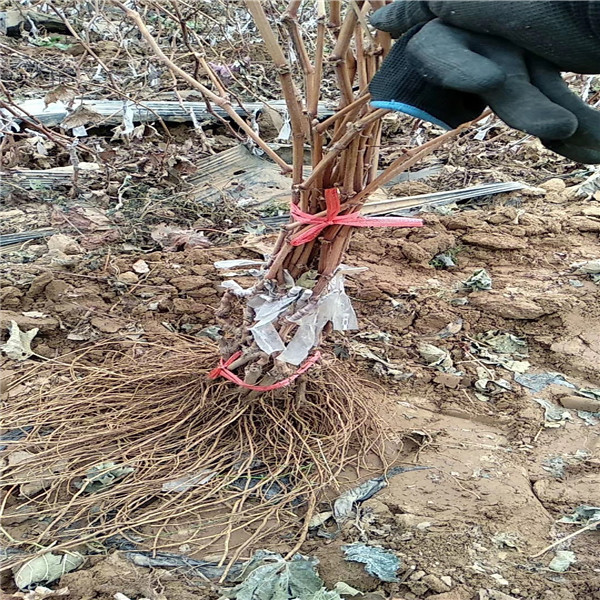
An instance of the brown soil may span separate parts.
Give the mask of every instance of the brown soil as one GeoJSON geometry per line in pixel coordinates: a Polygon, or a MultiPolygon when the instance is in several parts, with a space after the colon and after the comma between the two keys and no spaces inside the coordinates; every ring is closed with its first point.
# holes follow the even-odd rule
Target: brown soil
{"type": "MultiPolygon", "coordinates": [[[[381,410],[401,463],[425,465],[431,470],[410,472],[391,478],[389,486],[363,505],[358,515],[334,541],[311,537],[301,550],[320,559],[320,574],[330,587],[341,580],[367,593],[377,590],[399,600],[430,598],[470,600],[481,590],[495,590],[517,598],[565,600],[600,598],[599,532],[587,532],[560,547],[573,550],[578,560],[567,573],[554,573],[547,568],[552,552],[534,560],[529,557],[576,528],[555,521],[582,504],[600,505],[598,426],[589,426],[577,416],[556,428],[544,427],[543,410],[532,398],[556,399],[570,390],[555,384],[536,394],[512,381],[512,389],[482,400],[474,387],[481,361],[469,351],[469,340],[488,330],[506,331],[527,339],[532,372],[559,371],[577,387],[600,387],[600,317],[598,288],[587,276],[574,274],[571,263],[598,258],[598,239],[585,214],[594,203],[568,202],[565,194],[552,203],[526,196],[517,211],[512,193],[481,209],[460,211],[448,216],[425,214],[426,226],[420,230],[356,232],[347,261],[370,269],[350,279],[347,287],[360,317],[361,331],[346,338],[336,335],[327,342],[345,349],[360,376],[373,382],[364,388],[381,410]],[[344,561],[340,546],[351,541],[368,541],[395,550],[403,563],[403,583],[384,585],[366,574],[362,566],[344,561]],[[416,348],[424,341],[448,350],[460,374],[444,373],[425,365],[416,348]],[[372,362],[360,356],[358,342],[412,376],[396,380],[372,362]],[[483,266],[493,278],[493,290],[461,292],[461,282],[483,266]],[[437,254],[450,250],[458,266],[438,271],[428,264],[437,254]],[[561,456],[566,467],[559,478],[549,472],[548,462],[561,456]],[[452,302],[465,297],[464,305],[452,302]]],[[[24,329],[40,327],[32,348],[41,357],[54,358],[110,336],[124,344],[169,330],[194,335],[213,323],[220,295],[214,260],[258,256],[243,245],[176,252],[89,251],[73,246],[62,256],[49,252],[45,242],[28,245],[29,262],[22,262],[23,250],[9,251],[2,281],[2,329],[12,318],[24,329]],[[134,264],[142,258],[150,268],[148,274],[136,274],[134,264]]],[[[114,553],[106,557],[91,555],[83,569],[63,577],[59,585],[69,587],[71,598],[109,599],[118,591],[131,598],[174,598],[211,597],[211,590],[183,573],[139,568],[114,553]]],[[[3,357],[3,384],[8,383],[23,367],[3,357]]],[[[275,537],[267,548],[282,552],[289,550],[293,543],[275,537]]],[[[510,370],[487,365],[497,379],[513,380],[510,370]]],[[[351,471],[340,482],[342,489],[356,485],[357,475],[351,471]]],[[[5,401],[28,392],[24,385],[9,390],[5,401]]],[[[27,525],[22,523],[7,529],[15,537],[27,525]]]]}

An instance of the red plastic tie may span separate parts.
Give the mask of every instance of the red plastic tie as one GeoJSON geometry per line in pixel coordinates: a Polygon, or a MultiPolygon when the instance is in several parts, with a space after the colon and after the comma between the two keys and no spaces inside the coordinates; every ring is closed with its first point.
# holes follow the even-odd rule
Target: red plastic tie
{"type": "Polygon", "coordinates": [[[326,227],[333,225],[340,225],[354,227],[423,227],[423,222],[419,219],[396,217],[366,217],[355,213],[339,215],[341,205],[339,189],[335,188],[325,189],[326,216],[318,216],[306,213],[300,210],[297,205],[291,204],[291,215],[297,222],[312,226],[292,238],[291,245],[298,246],[314,240],[326,227]]]}
{"type": "Polygon", "coordinates": [[[308,358],[302,366],[291,376],[271,385],[265,386],[250,385],[246,383],[227,368],[241,356],[242,352],[237,352],[225,361],[221,357],[219,366],[212,370],[208,375],[208,379],[216,379],[222,377],[244,388],[257,391],[269,391],[279,389],[285,387],[313,366],[321,357],[320,351],[316,351],[312,356],[308,358]]]}

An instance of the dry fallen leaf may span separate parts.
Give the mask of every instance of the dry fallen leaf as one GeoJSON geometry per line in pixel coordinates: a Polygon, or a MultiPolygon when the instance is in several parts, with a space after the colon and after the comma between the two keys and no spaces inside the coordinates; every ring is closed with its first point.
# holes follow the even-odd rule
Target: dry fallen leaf
{"type": "Polygon", "coordinates": [[[26,332],[21,331],[18,325],[15,321],[11,321],[9,327],[10,336],[6,343],[1,348],[10,359],[21,361],[25,360],[34,354],[31,348],[31,342],[40,329],[34,328],[26,332]]]}
{"type": "Polygon", "coordinates": [[[60,124],[62,128],[66,130],[82,126],[94,125],[102,121],[103,117],[98,113],[82,104],[75,109],[72,113],[66,116],[60,124]]]}
{"type": "Polygon", "coordinates": [[[64,84],[60,84],[45,95],[44,100],[45,105],[47,106],[53,103],[61,101],[66,105],[70,105],[76,96],[76,90],[73,89],[64,84]]]}
{"type": "Polygon", "coordinates": [[[70,552],[62,555],[58,555],[51,553],[47,553],[32,559],[23,564],[15,574],[15,583],[21,590],[35,583],[50,583],[58,579],[64,574],[76,569],[83,564],[84,560],[83,556],[76,552],[70,552]]]}
{"type": "Polygon", "coordinates": [[[172,227],[160,223],[151,233],[152,239],[159,243],[166,251],[175,251],[193,247],[207,248],[213,244],[210,241],[202,232],[198,232],[194,230],[185,230],[172,227]]]}

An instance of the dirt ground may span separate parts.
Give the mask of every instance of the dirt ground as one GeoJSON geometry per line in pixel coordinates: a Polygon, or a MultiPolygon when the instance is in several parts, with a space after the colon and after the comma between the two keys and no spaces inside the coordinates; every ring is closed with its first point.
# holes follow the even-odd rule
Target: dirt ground
{"type": "MultiPolygon", "coordinates": [[[[379,591],[404,600],[423,597],[469,599],[478,591],[491,589],[518,598],[595,599],[600,585],[599,532],[588,532],[559,547],[574,551],[578,561],[564,574],[547,569],[553,551],[535,559],[529,558],[554,541],[574,531],[575,526],[555,522],[581,505],[600,505],[598,425],[589,425],[574,412],[557,427],[545,427],[543,410],[534,397],[554,401],[573,391],[555,383],[536,393],[514,382],[511,370],[483,363],[470,344],[479,334],[497,329],[527,340],[531,373],[560,372],[575,387],[587,389],[599,387],[600,321],[597,286],[588,275],[575,274],[574,263],[598,258],[599,202],[573,200],[565,190],[539,195],[507,194],[488,204],[443,215],[425,212],[423,230],[356,232],[346,262],[370,269],[349,279],[348,289],[360,318],[360,332],[330,341],[348,350],[339,360],[351,360],[370,383],[364,390],[381,407],[385,424],[400,449],[400,462],[431,467],[428,471],[409,472],[391,478],[388,487],[362,505],[358,517],[333,541],[312,537],[301,550],[320,559],[319,573],[329,587],[341,580],[365,592],[379,591]],[[368,541],[395,550],[403,562],[403,584],[381,584],[358,564],[346,562],[339,546],[352,541],[368,541]],[[448,351],[459,374],[448,373],[426,365],[417,348],[426,342],[448,351]],[[485,368],[488,380],[509,380],[511,389],[477,396],[478,369],[485,368]],[[492,277],[492,289],[468,292],[460,284],[484,266],[492,277]],[[452,249],[457,267],[439,270],[429,264],[435,256],[452,249]],[[364,347],[402,370],[402,376],[363,356],[364,347]]],[[[131,341],[165,328],[194,335],[214,323],[220,277],[212,263],[217,259],[257,257],[245,244],[170,252],[120,249],[85,251],[74,240],[60,259],[39,242],[6,253],[3,279],[2,328],[14,319],[23,330],[39,327],[32,349],[42,357],[54,358],[108,336],[131,341]],[[149,266],[147,274],[134,274],[139,259],[149,266]]],[[[109,598],[118,591],[132,598],[184,598],[199,593],[185,575],[141,569],[114,554],[107,557],[91,556],[83,570],[63,576],[59,586],[68,586],[72,598],[109,598]]],[[[4,358],[3,377],[6,382],[20,367],[4,358]]],[[[291,546],[274,538],[272,548],[283,552],[291,546]]],[[[342,488],[357,484],[356,475],[349,473],[342,488]]],[[[21,206],[8,211],[33,211],[34,206],[21,206]]],[[[555,181],[545,186],[553,190],[564,187],[555,181]]],[[[10,390],[7,401],[26,389],[10,390]]]]}
{"type": "MultiPolygon", "coordinates": [[[[483,136],[469,131],[416,168],[437,167],[441,170],[421,181],[397,184],[390,195],[407,196],[491,182],[517,180],[542,189],[513,192],[423,212],[424,228],[355,232],[345,263],[368,269],[348,277],[346,288],[359,317],[360,329],[346,336],[330,335],[323,345],[327,365],[353,372],[352,382],[378,411],[388,435],[388,450],[398,465],[428,467],[391,476],[389,485],[363,504],[337,535],[331,522],[311,531],[300,552],[319,559],[318,572],[329,589],[342,581],[363,593],[365,600],[600,600],[600,530],[587,531],[540,555],[544,549],[582,526],[558,521],[583,505],[600,507],[600,415],[600,371],[600,291],[598,277],[580,270],[579,264],[600,259],[600,192],[577,196],[574,190],[593,170],[556,156],[497,121],[488,121],[483,136]],[[381,583],[359,564],[346,561],[341,546],[358,541],[392,550],[401,561],[398,583],[381,583]],[[559,549],[573,551],[576,560],[564,573],[549,566],[559,549]],[[491,289],[471,289],[463,284],[482,268],[491,276],[491,289]],[[507,354],[492,345],[503,335],[513,345],[507,354]]],[[[57,187],[27,185],[14,177],[17,170],[69,168],[71,156],[65,146],[33,131],[2,144],[2,168],[6,176],[0,211],[0,234],[41,233],[3,247],[0,299],[0,325],[3,343],[12,320],[24,331],[39,329],[31,345],[35,355],[23,362],[0,356],[2,407],[30,396],[35,386],[13,383],[33,363],[39,380],[70,353],[109,339],[124,347],[173,334],[201,337],[214,334],[223,278],[213,262],[226,259],[261,259],[276,235],[256,221],[282,212],[279,205],[262,211],[239,206],[237,199],[252,192],[235,181],[216,204],[196,203],[188,178],[201,172],[204,158],[239,144],[225,124],[210,119],[192,131],[191,124],[169,124],[168,139],[157,123],[138,128],[134,139],[113,136],[115,129],[91,120],[79,159],[99,167],[57,187]]],[[[182,600],[219,597],[218,588],[187,570],[135,566],[122,550],[89,546],[83,566],[50,585],[71,600],[143,600],[182,600]]],[[[1,78],[20,99],[42,98],[63,80],[76,79],[80,95],[123,99],[94,81],[98,61],[71,39],[56,36],[34,47],[2,36],[1,78]]],[[[129,55],[105,40],[96,40],[98,56],[112,69],[124,91],[138,99],[174,99],[169,73],[158,73],[154,92],[145,78],[150,62],[135,45],[129,55]]],[[[267,60],[254,47],[252,64],[246,60],[246,48],[234,48],[237,94],[260,89],[260,100],[277,98],[267,60]]],[[[406,118],[389,118],[385,125],[382,164],[440,132],[406,118]]],[[[375,461],[371,470],[348,470],[317,508],[325,513],[338,493],[382,472],[375,461]]],[[[17,520],[4,525],[3,539],[16,539],[39,522],[17,520]]],[[[275,536],[256,547],[286,554],[294,546],[288,537],[275,536]]],[[[0,598],[19,598],[11,572],[4,570],[0,598]]],[[[2,504],[18,510],[19,498],[2,490],[2,504]]],[[[215,44],[209,58],[219,60],[215,44]]],[[[191,91],[185,99],[199,100],[191,91]]]]}

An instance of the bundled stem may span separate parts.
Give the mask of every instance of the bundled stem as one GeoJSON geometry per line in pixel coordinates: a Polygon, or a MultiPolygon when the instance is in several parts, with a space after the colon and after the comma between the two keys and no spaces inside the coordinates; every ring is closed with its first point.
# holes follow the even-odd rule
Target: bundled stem
{"type": "MultiPolygon", "coordinates": [[[[302,211],[320,217],[325,216],[324,193],[327,188],[338,188],[344,200],[339,215],[347,215],[358,212],[371,193],[402,171],[411,167],[459,133],[460,128],[406,153],[378,175],[379,144],[382,128],[382,118],[388,111],[369,107],[367,85],[382,60],[384,50],[379,43],[389,48],[389,36],[370,32],[365,15],[366,3],[361,0],[352,0],[342,21],[339,2],[329,2],[329,25],[337,39],[328,62],[333,66],[340,93],[340,103],[335,115],[320,123],[315,119],[324,68],[326,17],[325,3],[321,0],[318,4],[316,49],[314,63],[308,58],[297,14],[300,2],[292,1],[283,17],[299,60],[304,89],[305,103],[300,102],[293,81],[293,70],[286,57],[260,1],[244,0],[277,68],[292,127],[293,153],[292,203],[298,205],[302,211]],[[305,144],[310,146],[313,170],[305,176],[303,167],[305,144]],[[355,83],[359,88],[357,94],[352,93],[355,83]]],[[[271,294],[278,288],[285,295],[286,272],[295,280],[315,268],[320,278],[314,286],[311,302],[313,306],[327,289],[348,245],[352,228],[338,225],[328,227],[317,238],[295,247],[291,236],[309,231],[311,227],[292,222],[281,234],[263,280],[256,288],[256,293],[263,293],[267,283],[271,294]]],[[[274,324],[281,339],[288,344],[297,326],[287,319],[296,311],[293,305],[278,317],[274,324]]],[[[286,374],[286,367],[272,359],[261,371],[266,373],[262,381],[266,384],[286,374]],[[272,370],[267,377],[268,365],[272,370]]],[[[237,348],[247,353],[257,349],[252,341],[249,347],[241,343],[237,348]]]]}

